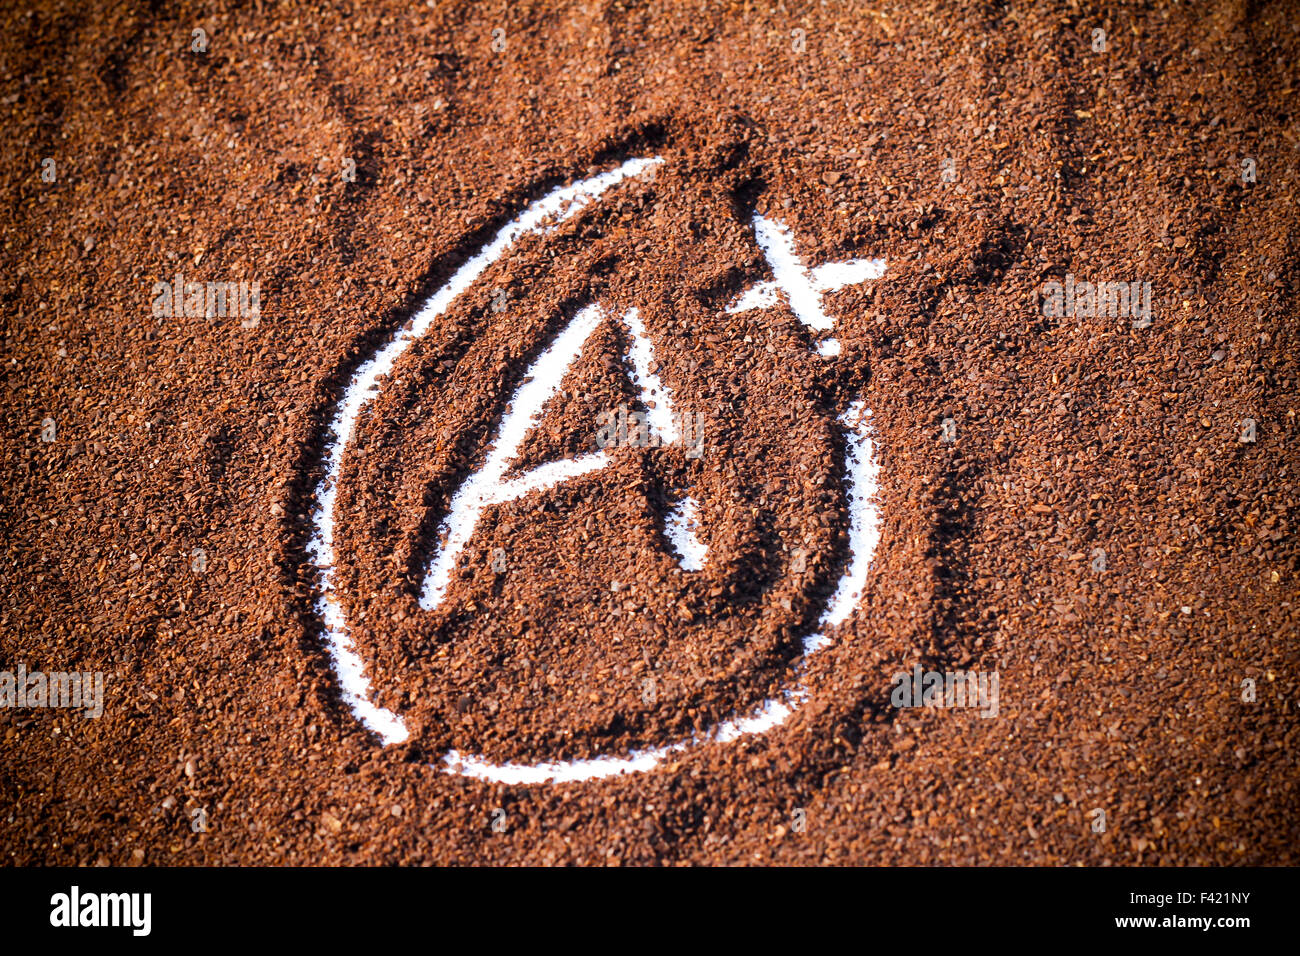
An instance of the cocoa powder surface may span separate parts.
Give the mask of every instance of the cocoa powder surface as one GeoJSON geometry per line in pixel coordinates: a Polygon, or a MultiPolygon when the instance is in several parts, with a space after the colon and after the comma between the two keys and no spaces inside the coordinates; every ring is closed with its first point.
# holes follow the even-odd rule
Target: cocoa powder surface
{"type": "Polygon", "coordinates": [[[0,845],[6,864],[1295,864],[1296,544],[1297,22],[1293,4],[1120,6],[941,4],[398,4],[33,5],[0,13],[4,294],[0,523],[0,669],[105,671],[104,716],[0,707],[0,845]],[[593,301],[608,312],[524,444],[512,473],[594,451],[598,415],[637,402],[620,315],[637,308],[676,406],[701,414],[704,448],[620,449],[606,470],[486,511],[441,607],[421,611],[418,591],[452,494],[481,463],[526,369],[566,322],[593,301]],[[338,485],[337,584],[377,700],[408,720],[410,740],[383,748],[343,703],[316,609],[320,581],[307,549],[330,418],[354,371],[529,202],[640,155],[664,161],[546,234],[523,237],[410,348],[364,410],[338,485]],[[504,786],[444,772],[448,751],[522,764],[626,753],[691,737],[782,692],[802,673],[809,699],[775,731],[675,752],[653,771],[579,783],[504,786]],[[817,656],[799,656],[849,559],[841,413],[856,398],[868,406],[880,457],[881,536],[860,605],[817,656]],[[823,295],[842,352],[827,359],[783,297],[773,308],[727,312],[738,294],[773,275],[751,225],[756,214],[785,224],[806,266],[882,256],[885,276],[823,295]],[[998,673],[999,711],[892,706],[893,676],[914,669],[998,673]],[[259,282],[260,318],[155,316],[155,282],[259,282]],[[1044,315],[1046,282],[1149,281],[1153,317],[1044,315]],[[686,492],[697,498],[709,563],[684,573],[663,533],[663,515],[686,492]]]}

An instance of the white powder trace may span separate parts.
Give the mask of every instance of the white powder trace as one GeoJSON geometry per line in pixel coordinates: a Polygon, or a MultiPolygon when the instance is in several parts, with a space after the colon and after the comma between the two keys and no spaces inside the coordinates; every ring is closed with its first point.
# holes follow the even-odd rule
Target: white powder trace
{"type": "Polygon", "coordinates": [[[665,532],[679,560],[679,564],[682,569],[689,572],[701,570],[705,565],[709,548],[699,539],[698,504],[692,496],[685,496],[671,508],[665,523],[665,532]]]}
{"type": "MultiPolygon", "coordinates": [[[[793,238],[785,225],[756,214],[753,220],[756,240],[766,257],[774,276],[773,280],[757,283],[738,297],[725,311],[731,313],[775,307],[779,300],[778,292],[783,292],[791,309],[802,324],[817,332],[833,329],[834,321],[822,308],[822,293],[835,291],[850,285],[879,279],[885,272],[886,260],[879,258],[827,263],[809,270],[796,252],[793,238]]],[[[841,353],[840,342],[828,337],[815,347],[816,353],[829,359],[841,353]]]]}
{"type": "MultiPolygon", "coordinates": [[[[550,231],[612,188],[658,165],[662,159],[631,159],[613,170],[556,190],[531,205],[453,275],[394,337],[354,373],[332,419],[308,550],[319,573],[318,610],[344,700],[360,722],[386,745],[403,742],[409,734],[400,716],[373,703],[364,663],[349,636],[346,611],[334,588],[336,493],[344,455],[364,405],[378,394],[379,381],[413,342],[428,332],[436,318],[521,236],[550,231]]],[[[801,681],[809,657],[832,643],[823,632],[845,622],[859,604],[879,536],[878,469],[869,423],[870,412],[856,401],[841,418],[846,440],[846,485],[850,548],[849,563],[818,624],[818,631],[803,637],[804,654],[790,687],[743,717],[733,718],[689,739],[620,756],[532,764],[494,763],[480,756],[448,752],[441,764],[446,771],[512,785],[581,781],[652,769],[669,755],[709,742],[725,743],[744,735],[766,732],[786,721],[808,694],[801,681]]],[[[419,604],[428,611],[440,605],[451,584],[457,558],[468,543],[485,508],[545,490],[604,468],[613,458],[603,451],[540,465],[508,481],[503,476],[591,334],[607,316],[594,303],[579,312],[536,359],[516,391],[482,466],[454,493],[440,531],[440,543],[423,580],[419,604]]],[[[772,265],[775,282],[757,284],[727,311],[776,306],[780,288],[799,320],[819,331],[834,327],[821,308],[819,293],[883,275],[884,260],[852,260],[807,271],[796,255],[788,231],[781,224],[755,217],[755,235],[772,265]]],[[[653,348],[637,310],[629,309],[621,318],[630,336],[629,359],[651,433],[666,445],[678,441],[670,392],[654,372],[653,348]]],[[[698,502],[686,495],[666,514],[664,530],[684,572],[703,569],[709,552],[699,535],[698,502]]],[[[839,345],[832,340],[816,347],[823,356],[837,354],[839,345]]]]}
{"type": "Polygon", "coordinates": [[[320,595],[316,604],[344,700],[365,727],[378,735],[385,744],[401,743],[409,736],[399,716],[372,703],[364,666],[348,634],[346,615],[334,589],[334,530],[337,487],[345,451],[352,438],[363,406],[378,393],[378,380],[390,372],[398,358],[431,328],[436,319],[523,235],[551,231],[613,187],[662,163],[659,158],[634,158],[605,173],[556,190],[530,205],[519,217],[503,227],[486,247],[463,265],[450,279],[386,345],[359,367],[347,387],[330,423],[331,438],[324,451],[325,473],[316,491],[317,504],[312,516],[314,533],[306,548],[319,572],[320,595]]]}

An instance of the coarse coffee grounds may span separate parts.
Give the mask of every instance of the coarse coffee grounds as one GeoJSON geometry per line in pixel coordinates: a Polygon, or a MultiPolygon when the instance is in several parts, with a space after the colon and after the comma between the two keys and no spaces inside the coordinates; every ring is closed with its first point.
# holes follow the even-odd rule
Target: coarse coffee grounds
{"type": "MultiPolygon", "coordinates": [[[[835,410],[822,414],[834,376],[789,327],[775,337],[757,314],[739,322],[716,306],[736,283],[714,273],[709,261],[743,255],[748,225],[730,213],[723,169],[708,175],[717,194],[698,204],[669,157],[640,206],[618,212],[648,226],[576,223],[585,255],[563,238],[538,240],[560,248],[561,286],[551,295],[546,275],[490,270],[481,282],[527,304],[479,303],[478,327],[457,333],[474,341],[449,370],[446,349],[423,338],[422,368],[404,378],[404,362],[392,371],[402,397],[378,396],[362,430],[356,447],[366,449],[362,476],[343,497],[339,513],[368,517],[371,531],[353,536],[351,521],[339,529],[338,552],[381,557],[370,574],[350,571],[342,591],[400,601],[397,628],[368,601],[354,635],[382,682],[405,687],[403,711],[451,731],[449,741],[459,752],[470,745],[516,759],[531,753],[591,757],[593,741],[623,749],[705,729],[750,702],[773,695],[789,658],[801,652],[796,630],[811,631],[816,615],[804,593],[824,592],[838,552],[832,528],[844,510],[833,491],[835,410]],[[528,369],[527,347],[573,302],[596,300],[614,317],[636,307],[673,396],[700,415],[702,439],[696,461],[680,443],[639,455],[616,455],[610,467],[554,491],[511,501],[484,516],[465,561],[474,584],[453,590],[435,614],[421,614],[408,580],[424,563],[405,558],[429,539],[430,503],[451,500],[457,482],[407,465],[413,450],[451,451],[453,437],[481,433],[514,369],[528,369]],[[692,490],[714,559],[688,579],[664,544],[661,514],[675,489],[692,490]],[[680,255],[664,248],[655,235],[687,235],[693,220],[697,234],[680,255]],[[783,553],[804,549],[813,556],[801,574],[788,574],[783,553]],[[726,233],[712,242],[709,224],[716,208],[726,210],[726,233]],[[399,525],[391,513],[394,501],[412,502],[399,525]],[[416,485],[410,492],[396,491],[386,476],[416,485]],[[704,285],[695,289],[685,277],[703,274],[704,285]],[[456,403],[472,402],[470,414],[457,414],[456,403]],[[439,415],[438,390],[452,408],[439,415]],[[634,250],[624,266],[618,247],[634,250]],[[390,540],[403,529],[407,544],[390,540]]],[[[562,380],[560,400],[571,406],[539,424],[542,437],[551,421],[557,439],[520,459],[531,466],[593,450],[598,415],[637,402],[628,374],[619,374],[628,334],[608,319],[588,343],[590,358],[562,380]],[[605,387],[593,395],[585,390],[593,379],[605,387]]],[[[538,253],[523,247],[508,260],[525,262],[538,253]]],[[[450,459],[462,471],[475,463],[450,459]]]]}
{"type": "Polygon", "coordinates": [[[455,863],[1281,864],[1295,862],[1296,510],[1296,17],[1293,5],[924,4],[334,4],[314,9],[270,3],[171,6],[44,3],[2,13],[4,345],[0,670],[103,672],[103,717],[50,706],[0,706],[0,847],[10,864],[455,863]],[[637,379],[647,369],[701,425],[701,446],[611,447],[604,468],[485,509],[436,609],[419,602],[455,492],[479,471],[536,359],[593,303],[604,313],[523,440],[504,480],[600,451],[599,428],[621,409],[651,413],[637,379]],[[546,230],[519,236],[400,356],[359,415],[336,480],[333,585],[376,704],[402,716],[409,736],[385,747],[350,708],[320,615],[321,577],[311,549],[332,419],[357,371],[506,226],[547,195],[641,157],[661,160],[546,230]],[[752,711],[798,684],[808,696],[770,731],[673,751],[648,771],[573,782],[506,784],[448,771],[451,752],[503,766],[578,761],[663,747],[752,711]],[[847,408],[869,408],[881,533],[858,604],[814,655],[804,648],[851,562],[847,408]],[[996,674],[997,706],[898,706],[899,674],[996,674]],[[156,284],[257,284],[257,301],[158,315],[156,284]],[[790,293],[757,224],[783,226],[811,298],[790,293]],[[689,496],[705,561],[683,569],[668,519],[689,496]],[[878,259],[882,275],[836,285],[821,267],[878,259]],[[638,371],[631,309],[654,353],[638,371]]]}

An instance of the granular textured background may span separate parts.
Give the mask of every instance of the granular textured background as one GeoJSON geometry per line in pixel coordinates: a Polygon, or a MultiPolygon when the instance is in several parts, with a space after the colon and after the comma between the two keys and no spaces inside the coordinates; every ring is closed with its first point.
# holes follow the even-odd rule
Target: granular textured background
{"type": "MultiPolygon", "coordinates": [[[[0,709],[0,849],[7,864],[446,863],[1296,864],[1297,860],[1297,328],[1300,15],[1293,3],[329,4],[254,3],[8,4],[0,16],[3,351],[0,366],[0,669],[107,671],[105,714],[97,721],[55,709],[0,709]],[[599,475],[491,511],[444,606],[426,614],[415,599],[442,508],[482,457],[510,392],[564,318],[596,298],[614,313],[639,308],[667,384],[706,420],[706,455],[626,455],[599,475]],[[502,225],[553,187],[652,154],[665,163],[547,236],[525,239],[436,322],[365,411],[339,486],[339,585],[380,700],[408,717],[410,741],[384,749],[343,705],[316,614],[309,520],[330,414],[353,370],[502,225]],[[870,407],[881,456],[882,534],[862,605],[809,667],[810,700],[774,733],[685,751],[651,773],[555,786],[490,785],[437,769],[449,748],[511,761],[582,757],[671,741],[754,705],[784,683],[846,556],[836,411],[857,395],[870,407]],[[824,360],[788,307],[726,313],[736,293],[772,276],[750,228],[755,212],[786,223],[807,264],[884,256],[885,277],[825,295],[843,353],[824,360]],[[998,672],[1000,712],[890,706],[891,676],[914,667],[998,672]],[[155,317],[152,285],[181,273],[187,281],[258,281],[261,319],[155,317]],[[1153,318],[1044,316],[1042,287],[1064,279],[1151,282],[1153,318]],[[713,561],[686,581],[657,531],[666,501],[689,487],[713,561]],[[812,556],[801,578],[784,572],[799,548],[812,556]]],[[[598,413],[632,401],[619,325],[603,324],[524,447],[523,467],[591,450],[598,413]]]]}

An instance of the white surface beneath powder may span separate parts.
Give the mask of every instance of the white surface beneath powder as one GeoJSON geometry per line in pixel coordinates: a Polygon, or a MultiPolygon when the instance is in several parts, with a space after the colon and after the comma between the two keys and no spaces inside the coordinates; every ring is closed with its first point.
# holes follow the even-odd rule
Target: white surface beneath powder
{"type": "Polygon", "coordinates": [[[687,496],[670,509],[665,521],[665,532],[679,559],[679,566],[684,570],[690,572],[700,570],[704,567],[708,553],[708,547],[698,537],[698,510],[697,503],[693,497],[687,496]]]}

